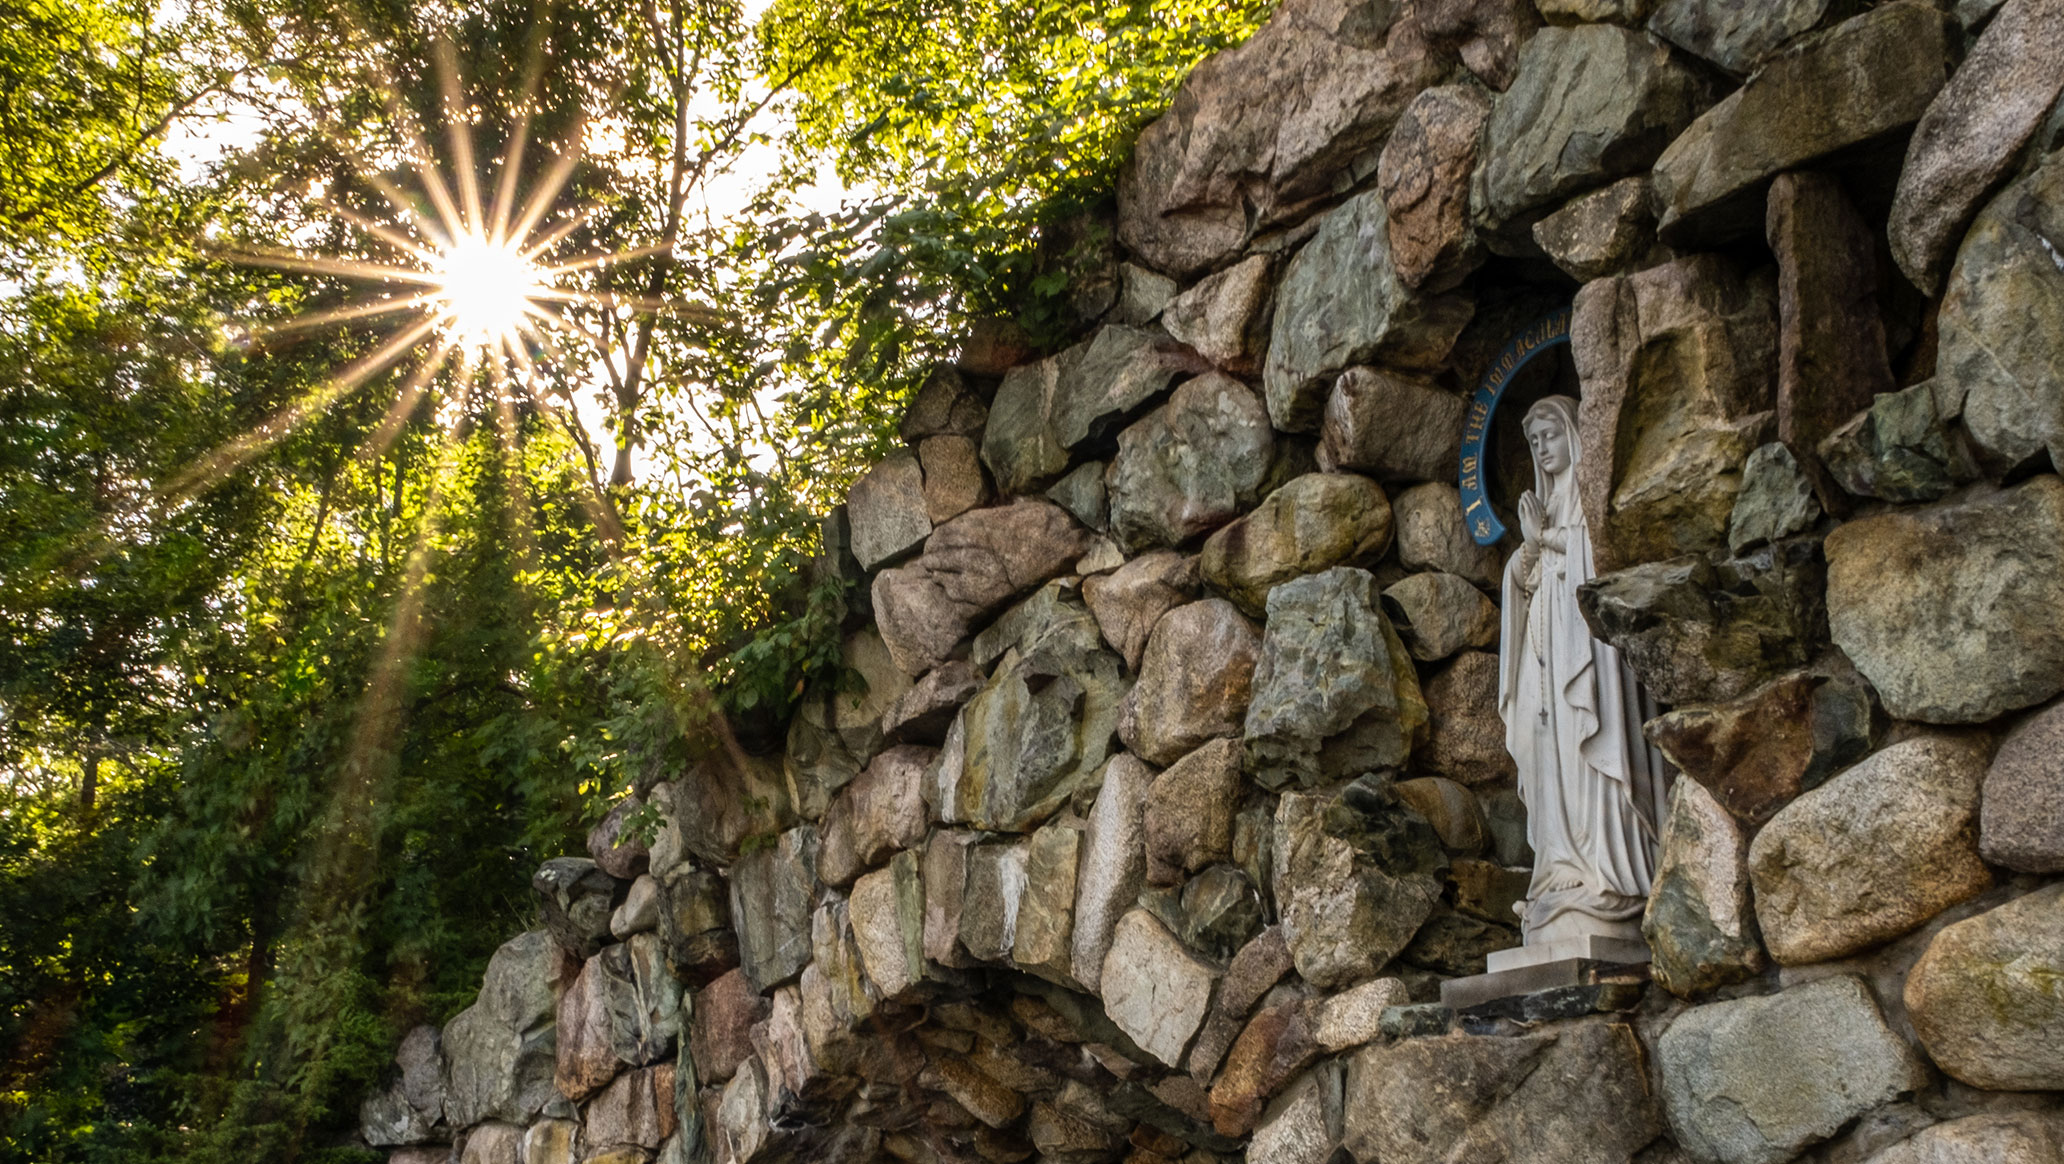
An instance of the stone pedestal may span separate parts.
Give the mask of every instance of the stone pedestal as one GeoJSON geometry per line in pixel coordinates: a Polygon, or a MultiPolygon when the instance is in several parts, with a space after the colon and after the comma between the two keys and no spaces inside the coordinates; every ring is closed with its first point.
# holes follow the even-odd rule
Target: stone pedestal
{"type": "Polygon", "coordinates": [[[1500,999],[1569,987],[1595,985],[1604,979],[1624,972],[1628,966],[1648,964],[1651,956],[1644,943],[1613,939],[1590,937],[1494,952],[1488,957],[1488,973],[1441,982],[1441,1004],[1457,1010],[1500,999]]]}

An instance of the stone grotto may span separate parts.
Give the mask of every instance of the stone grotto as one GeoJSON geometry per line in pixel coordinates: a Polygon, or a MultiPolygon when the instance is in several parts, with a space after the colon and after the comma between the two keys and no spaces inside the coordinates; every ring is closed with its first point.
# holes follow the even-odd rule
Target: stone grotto
{"type": "Polygon", "coordinates": [[[361,1137],[396,1164],[1232,1164],[2057,1164],[2064,1159],[2064,267],[2064,0],[1287,0],[1257,36],[1201,64],[1133,147],[1094,273],[1073,290],[1078,342],[1044,355],[1006,323],[981,325],[910,401],[899,451],[855,482],[816,566],[850,582],[843,657],[853,682],[810,695],[790,725],[636,789],[573,855],[537,870],[538,924],[495,954],[471,1008],[402,1042],[387,1086],[363,1103],[361,1137]],[[1552,843],[1505,712],[1526,603],[1604,670],[1626,669],[1624,753],[1664,791],[1640,813],[1609,815],[1641,868],[1614,885],[1615,937],[1551,959],[1520,931],[1537,857],[1596,840],[1581,822],[1552,843]],[[1479,545],[1457,489],[1465,430],[1502,539],[1479,545]],[[1571,529],[1588,539],[1549,615],[1534,581],[1571,529]],[[1494,369],[1509,340],[1564,310],[1568,342],[1494,369]],[[1502,369],[1510,383],[1472,428],[1472,394],[1502,369]],[[1531,418],[1552,413],[1568,448],[1542,454],[1531,418]]]}

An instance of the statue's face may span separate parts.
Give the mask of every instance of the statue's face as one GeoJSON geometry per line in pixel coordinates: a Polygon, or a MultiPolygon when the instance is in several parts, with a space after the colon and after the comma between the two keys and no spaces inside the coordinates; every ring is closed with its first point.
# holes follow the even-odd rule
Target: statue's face
{"type": "Polygon", "coordinates": [[[1534,460],[1544,473],[1552,475],[1564,471],[1571,463],[1568,433],[1559,419],[1551,414],[1544,414],[1526,421],[1525,432],[1534,460]]]}

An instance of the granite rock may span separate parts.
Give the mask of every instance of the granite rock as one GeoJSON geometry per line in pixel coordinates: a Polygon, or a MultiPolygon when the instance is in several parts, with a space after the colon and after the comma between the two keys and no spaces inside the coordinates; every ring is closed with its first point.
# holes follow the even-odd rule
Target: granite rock
{"type": "Polygon", "coordinates": [[[1230,857],[1233,817],[1241,779],[1241,745],[1237,739],[1213,739],[1175,762],[1155,778],[1147,793],[1142,826],[1146,859],[1146,880],[1153,885],[1176,885],[1187,875],[1230,857]]]}
{"type": "Polygon", "coordinates": [[[1945,390],[1935,381],[1926,381],[1903,390],[1881,395],[1867,408],[1833,430],[1818,446],[1819,457],[1836,483],[1851,495],[1902,503],[1936,501],[1977,474],[1963,434],[1952,426],[1956,415],[1943,409],[1945,390]]]}
{"type": "Polygon", "coordinates": [[[1782,964],[1801,964],[1846,956],[1913,930],[1943,909],[1984,892],[1993,883],[1977,849],[1977,801],[1987,759],[1986,742],[1948,735],[1920,736],[1882,750],[1785,806],[1759,832],[1748,852],[1758,920],[1771,955],[1782,964]]]}
{"type": "Polygon", "coordinates": [[[1655,162],[1654,177],[1661,214],[1659,229],[1665,243],[1747,232],[1760,225],[1761,190],[1770,177],[1906,128],[1920,118],[1949,76],[1952,46],[1947,18],[1932,4],[1909,0],[1877,6],[1769,59],[1744,86],[1695,119],[1655,162]]]}
{"type": "Polygon", "coordinates": [[[1267,623],[1244,728],[1247,769],[1265,784],[1277,788],[1291,778],[1310,784],[1329,774],[1350,776],[1386,767],[1401,767],[1425,732],[1427,711],[1410,657],[1381,609],[1373,577],[1363,570],[1338,567],[1281,584],[1270,594],[1267,623]]]}
{"type": "Polygon", "coordinates": [[[1100,328],[1093,337],[1050,358],[1007,372],[992,404],[980,451],[1000,492],[1021,496],[1049,486],[1069,468],[1073,450],[1116,429],[1184,373],[1205,370],[1193,354],[1161,333],[1112,325],[1100,328]]]}
{"type": "Polygon", "coordinates": [[[854,482],[847,496],[847,510],[852,526],[852,551],[863,569],[870,571],[919,547],[931,533],[923,471],[917,455],[901,451],[876,464],[854,482]]]}
{"type": "Polygon", "coordinates": [[[2002,7],[1917,123],[1899,179],[1887,229],[1894,259],[1915,285],[1929,294],[1938,289],[1958,243],[1979,205],[1995,190],[2064,90],[2064,7],[2051,0],[2017,0],[2002,7]]]}
{"type": "Polygon", "coordinates": [[[1342,565],[1373,565],[1389,546],[1392,530],[1390,506],[1380,486],[1365,477],[1340,472],[1301,475],[1273,492],[1256,508],[1208,538],[1200,558],[1201,576],[1246,612],[1258,616],[1266,610],[1270,590],[1286,581],[1342,565]]]}
{"type": "Polygon", "coordinates": [[[1532,240],[1562,271],[1581,282],[1621,273],[1652,249],[1655,239],[1655,217],[1651,206],[1652,184],[1645,174],[1625,178],[1577,197],[1532,225],[1532,240]]]}
{"type": "Polygon", "coordinates": [[[992,498],[976,440],[966,436],[942,435],[925,439],[918,447],[918,457],[922,470],[925,513],[930,524],[935,526],[985,504],[992,498]]]}
{"type": "Polygon", "coordinates": [[[1768,996],[1713,1003],[1686,1011],[1662,1034],[1657,1049],[1670,1125],[1678,1142],[1697,1160],[1726,1160],[1734,1164],[1783,1164],[1868,1111],[1927,1085],[1927,1072],[1908,1045],[1888,1029],[1866,985],[1859,979],[1838,975],[1768,996]]]}
{"type": "Polygon", "coordinates": [[[1826,538],[1828,620],[1833,639],[1871,683],[1894,718],[1941,724],[1976,723],[2047,700],[2064,689],[2064,626],[2054,615],[2064,604],[2064,480],[2045,474],[2008,489],[1962,501],[1869,516],[1839,527],[1826,538]]]}
{"type": "Polygon", "coordinates": [[[1355,196],[1325,216],[1311,240],[1292,259],[1279,286],[1263,379],[1271,424],[1286,432],[1312,432],[1319,428],[1332,379],[1351,366],[1373,363],[1409,368],[1432,368],[1445,357],[1474,309],[1466,297],[1417,295],[1400,278],[1389,246],[1387,217],[1380,190],[1355,196]]]}
{"type": "Polygon", "coordinates": [[[937,528],[916,562],[882,571],[873,583],[873,602],[880,633],[896,665],[913,678],[944,662],[980,620],[994,613],[1015,598],[1065,571],[1088,546],[1088,536],[1063,509],[1042,500],[1024,499],[1007,506],[972,511],[937,528]]]}
{"type": "Polygon", "coordinates": [[[1980,850],[1989,863],[2029,873],[2064,873],[2064,704],[2053,704],[2013,727],[2002,741],[1985,776],[1981,796],[1980,850]]]}
{"type": "Polygon", "coordinates": [[[1642,32],[1604,24],[1545,28],[1522,48],[1516,81],[1497,100],[1487,127],[1471,204],[1479,226],[1492,236],[1523,231],[1547,209],[1578,193],[1644,171],[1710,100],[1700,77],[1675,59],[1666,45],[1642,32]]]}
{"type": "Polygon", "coordinates": [[[1482,251],[1469,218],[1469,179],[1477,163],[1479,143],[1492,108],[1491,97],[1472,85],[1443,85],[1420,92],[1405,109],[1379,156],[1376,179],[1387,210],[1389,250],[1400,281],[1407,287],[1431,294],[1451,289],[1482,262],[1482,251]]]}
{"type": "Polygon", "coordinates": [[[1188,951],[1148,911],[1136,909],[1120,918],[1100,975],[1105,1011],[1113,1022],[1144,1051],[1170,1067],[1181,1064],[1184,1052],[1205,1017],[1215,977],[1212,969],[1188,951]]]}
{"type": "Polygon", "coordinates": [[[2064,237],[2064,159],[2053,152],[2030,174],[2004,189],[1980,214],[1963,240],[1943,295],[1937,321],[1940,336],[1936,367],[1941,381],[1961,392],[1964,427],[1985,459],[1997,467],[2024,467],[2047,450],[2053,467],[2064,467],[2064,394],[2057,387],[2064,376],[2064,267],[2058,266],[2055,239],[2064,237]]]}
{"type": "Polygon", "coordinates": [[[1167,403],[1122,432],[1108,472],[1109,522],[1113,537],[1128,552],[1182,544],[1229,521],[1257,498],[1271,462],[1275,442],[1263,404],[1251,390],[1227,376],[1213,372],[1180,385],[1167,403]]]}
{"type": "Polygon", "coordinates": [[[1480,546],[1469,535],[1457,488],[1449,482],[1437,480],[1413,486],[1399,494],[1392,503],[1399,561],[1408,571],[1436,571],[1456,575],[1486,589],[1498,587],[1504,561],[1497,546],[1480,546]]]}
{"type": "Polygon", "coordinates": [[[1409,575],[1383,592],[1385,610],[1412,657],[1421,662],[1440,662],[1465,649],[1494,647],[1498,634],[1498,608],[1467,580],[1452,574],[1431,572],[1409,575]]]}
{"type": "Polygon", "coordinates": [[[1696,781],[1678,780],[1671,791],[1669,812],[1661,831],[1658,863],[1641,930],[1654,956],[1653,971],[1656,981],[1670,992],[1686,998],[1753,977],[1763,969],[1765,960],[1751,903],[1747,862],[1748,838],[1738,822],[1696,781]]]}
{"type": "Polygon", "coordinates": [[[1284,936],[1299,976],[1322,990],[1337,989],[1371,977],[1409,944],[1423,922],[1432,914],[1441,894],[1439,882],[1421,873],[1395,877],[1358,860],[1353,846],[1325,832],[1325,799],[1294,793],[1283,796],[1278,805],[1272,847],[1273,871],[1271,880],[1284,936]]]}
{"type": "Polygon", "coordinates": [[[1092,993],[1100,992],[1101,972],[1120,916],[1136,900],[1145,878],[1145,814],[1148,795],[1156,776],[1151,768],[1130,753],[1119,753],[1106,763],[1096,801],[1088,813],[1077,870],[1070,967],[1073,978],[1092,993]]]}
{"type": "Polygon", "coordinates": [[[1427,681],[1423,692],[1429,715],[1429,743],[1416,754],[1415,762],[1425,770],[1469,786],[1496,784],[1512,779],[1517,772],[1506,745],[1504,723],[1498,708],[1498,658],[1493,652],[1463,651],[1427,681]]]}
{"type": "Polygon", "coordinates": [[[1582,445],[1577,478],[1599,572],[1723,546],[1747,455],[1770,436],[1778,341],[1776,294],[1767,277],[1745,275],[1719,255],[1697,255],[1617,278],[1589,283],[1577,294],[1571,326],[1571,348],[1582,383],[1579,423],[1582,445]]]}
{"type": "Polygon", "coordinates": [[[1175,339],[1191,347],[1218,368],[1243,375],[1259,371],[1261,354],[1267,338],[1268,312],[1274,288],[1273,264],[1266,255],[1254,255],[1224,270],[1209,275],[1175,297],[1162,314],[1162,326],[1175,339]]]}
{"type": "Polygon", "coordinates": [[[1379,368],[1355,367],[1342,373],[1331,388],[1321,426],[1320,465],[1328,471],[1343,470],[1364,473],[1385,481],[1437,481],[1453,473],[1458,460],[1466,404],[1463,399],[1422,379],[1379,368]]]}
{"type": "Polygon", "coordinates": [[[2064,1157],[2064,1117],[2053,1111],[2004,1111],[1967,1116],[1928,1127],[1869,1158],[1866,1164],[2045,1164],[2064,1157]]]}
{"type": "Polygon", "coordinates": [[[1836,0],[1780,0],[1772,3],[1738,4],[1720,0],[1658,0],[1647,27],[1661,38],[1738,76],[1746,76],[1780,47],[1812,30],[1841,9],[1836,0]]]}
{"type": "Polygon", "coordinates": [[[1868,687],[1852,674],[1822,675],[1796,671],[1723,704],[1684,708],[1664,714],[1645,725],[1648,737],[1681,772],[1706,788],[1728,812],[1750,827],[1759,827],[1798,795],[1825,782],[1834,772],[1866,756],[1875,742],[1873,701],[1868,687]]]}
{"type": "Polygon", "coordinates": [[[754,988],[763,992],[794,978],[811,958],[810,921],[816,891],[819,838],[815,826],[801,826],[782,833],[773,843],[741,857],[730,873],[731,915],[738,928],[741,967],[754,988]]]}
{"type": "Polygon", "coordinates": [[[1201,584],[1197,560],[1171,551],[1154,551],[1132,559],[1109,575],[1085,579],[1081,592],[1106,642],[1121,654],[1129,670],[1137,671],[1154,627],[1167,611],[1198,596],[1201,584]]]}
{"type": "Polygon", "coordinates": [[[2064,884],[2053,884],[1941,930],[1910,972],[1905,989],[1905,1007],[1924,1048],[1937,1065],[1959,1080],[1976,1087],[2010,1091],[2064,1091],[2064,993],[2059,990],[2059,974],[2064,968],[2064,884]]]}

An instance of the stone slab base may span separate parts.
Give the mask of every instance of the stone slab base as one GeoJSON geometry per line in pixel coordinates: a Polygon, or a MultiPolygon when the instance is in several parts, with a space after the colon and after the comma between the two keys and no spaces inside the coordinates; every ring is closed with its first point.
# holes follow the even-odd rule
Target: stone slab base
{"type": "Polygon", "coordinates": [[[1646,964],[1649,960],[1645,947],[1633,963],[1597,958],[1566,958],[1441,982],[1441,1005],[1457,1010],[1500,999],[1571,987],[1596,985],[1603,980],[1623,975],[1630,964],[1646,964]]]}
{"type": "Polygon", "coordinates": [[[1652,959],[1645,941],[1590,935],[1577,937],[1495,951],[1487,956],[1487,970],[1492,974],[1532,966],[1571,960],[1591,960],[1624,964],[1646,963],[1652,959]]]}

